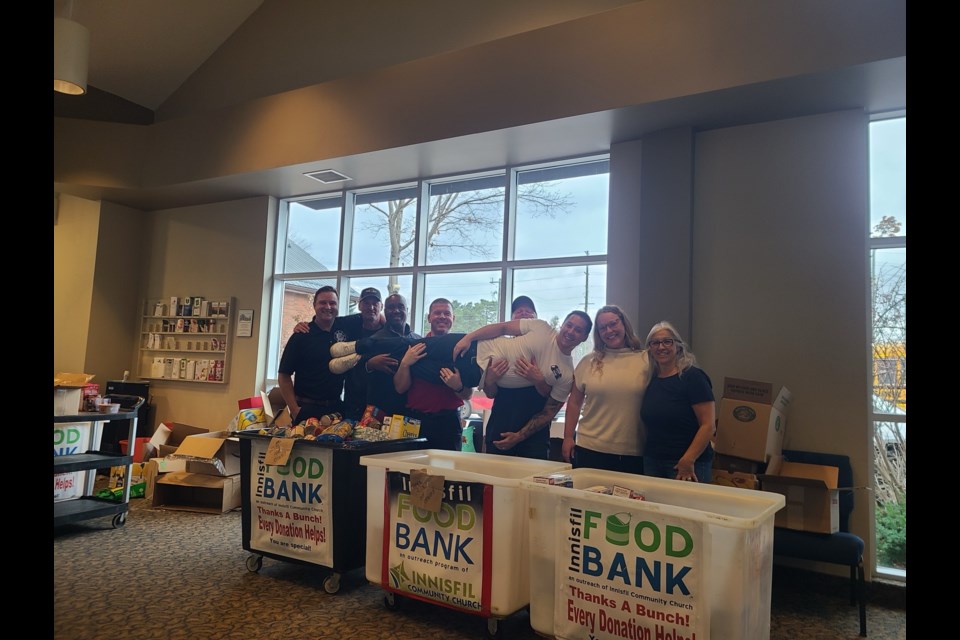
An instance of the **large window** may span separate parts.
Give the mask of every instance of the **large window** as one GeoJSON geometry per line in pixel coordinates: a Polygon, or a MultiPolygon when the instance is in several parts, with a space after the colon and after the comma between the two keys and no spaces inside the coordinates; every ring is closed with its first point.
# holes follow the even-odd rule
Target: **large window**
{"type": "Polygon", "coordinates": [[[872,351],[873,375],[872,396],[875,466],[877,572],[886,577],[906,579],[906,411],[907,407],[906,340],[906,117],[875,119],[870,126],[870,207],[871,211],[870,250],[872,317],[872,351]]]}
{"type": "MultiPolygon", "coordinates": [[[[358,292],[371,285],[380,289],[384,296],[397,291],[407,297],[410,325],[422,334],[429,330],[425,322],[428,303],[439,296],[452,300],[455,314],[454,331],[467,332],[485,324],[510,318],[510,301],[521,293],[534,299],[539,317],[557,326],[575,308],[592,314],[606,302],[606,270],[609,164],[606,155],[436,179],[281,201],[269,349],[269,378],[275,379],[280,354],[296,322],[313,318],[312,293],[321,285],[332,284],[340,290],[341,315],[355,313],[358,292]]],[[[589,341],[574,353],[575,362],[589,349],[589,341]]]]}

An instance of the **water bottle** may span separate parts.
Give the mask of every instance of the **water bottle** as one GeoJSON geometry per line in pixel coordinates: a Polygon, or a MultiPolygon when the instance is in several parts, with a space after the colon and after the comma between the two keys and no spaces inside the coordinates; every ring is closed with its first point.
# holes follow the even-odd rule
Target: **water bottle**
{"type": "Polygon", "coordinates": [[[475,426],[473,425],[468,425],[462,429],[462,437],[461,452],[476,452],[474,445],[473,438],[475,426]]]}

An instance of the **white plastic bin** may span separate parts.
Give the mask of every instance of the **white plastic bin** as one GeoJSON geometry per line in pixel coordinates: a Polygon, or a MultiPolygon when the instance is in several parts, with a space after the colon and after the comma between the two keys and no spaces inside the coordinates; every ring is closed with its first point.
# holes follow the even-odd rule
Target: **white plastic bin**
{"type": "Polygon", "coordinates": [[[590,469],[573,469],[573,488],[535,483],[531,477],[520,483],[528,493],[530,528],[530,624],[537,632],[559,638],[646,638],[738,640],[769,639],[770,629],[774,513],[784,506],[784,497],[773,493],[590,469]],[[595,486],[622,487],[644,494],[645,501],[584,490],[595,486]]]}
{"type": "Polygon", "coordinates": [[[527,493],[519,486],[521,479],[537,474],[568,470],[568,463],[487,454],[429,449],[362,456],[359,463],[367,467],[366,579],[394,594],[435,603],[492,619],[507,617],[529,604],[527,493]],[[443,476],[442,509],[436,513],[413,507],[409,482],[413,471],[425,470],[428,476],[443,476]]]}

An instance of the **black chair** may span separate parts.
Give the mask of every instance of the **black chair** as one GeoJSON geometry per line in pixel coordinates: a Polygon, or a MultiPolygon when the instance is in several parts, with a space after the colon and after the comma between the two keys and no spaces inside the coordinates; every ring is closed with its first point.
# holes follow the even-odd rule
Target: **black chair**
{"type": "Polygon", "coordinates": [[[863,561],[864,543],[862,538],[849,532],[849,517],[854,507],[852,467],[848,456],[792,450],[783,450],[784,461],[839,467],[838,486],[842,488],[839,494],[839,532],[832,534],[827,534],[799,531],[776,527],[774,531],[774,555],[828,563],[847,565],[850,571],[851,604],[859,604],[860,636],[866,637],[866,592],[863,561]]]}

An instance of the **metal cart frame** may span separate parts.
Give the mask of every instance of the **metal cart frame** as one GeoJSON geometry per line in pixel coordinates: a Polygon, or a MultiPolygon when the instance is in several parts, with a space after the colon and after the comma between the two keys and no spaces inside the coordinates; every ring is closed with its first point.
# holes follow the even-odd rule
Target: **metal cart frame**
{"type": "Polygon", "coordinates": [[[99,517],[113,516],[112,524],[115,529],[125,524],[129,508],[130,486],[132,476],[133,450],[137,427],[138,412],[145,399],[139,396],[112,394],[109,398],[121,404],[121,411],[117,413],[81,412],[74,415],[54,416],[54,424],[83,422],[90,423],[130,420],[128,456],[91,450],[78,454],[55,456],[53,467],[54,474],[98,469],[115,466],[126,465],[123,496],[121,502],[96,497],[92,494],[95,476],[88,477],[82,495],[76,498],[54,503],[54,527],[62,525],[99,517]]]}

